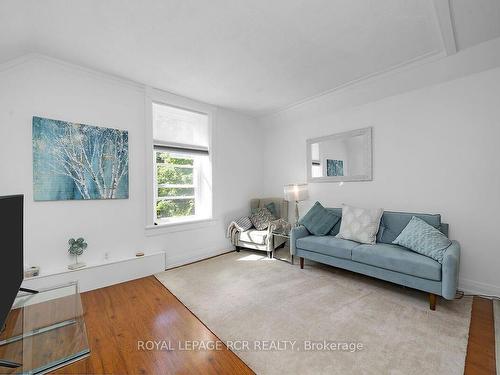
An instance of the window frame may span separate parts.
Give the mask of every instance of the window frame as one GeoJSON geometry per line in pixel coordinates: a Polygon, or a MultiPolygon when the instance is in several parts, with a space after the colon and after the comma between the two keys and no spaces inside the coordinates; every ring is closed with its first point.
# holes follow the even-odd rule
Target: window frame
{"type": "MultiPolygon", "coordinates": [[[[147,179],[146,184],[147,188],[146,197],[146,217],[145,224],[146,230],[163,228],[173,226],[185,225],[191,227],[196,223],[202,224],[213,221],[213,212],[214,190],[213,176],[214,162],[214,141],[213,132],[216,108],[210,105],[206,104],[148,87],[146,90],[145,100],[146,130],[146,148],[147,162],[146,169],[147,179]],[[203,178],[208,179],[211,187],[204,197],[196,196],[196,194],[201,194],[200,189],[195,189],[195,204],[206,197],[209,201],[203,203],[209,206],[206,215],[199,215],[181,216],[172,218],[157,220],[156,205],[158,193],[157,189],[156,160],[156,147],[161,147],[161,144],[154,141],[153,136],[153,104],[164,105],[207,115],[208,119],[209,144],[208,147],[208,161],[209,171],[204,171],[203,178]]],[[[179,153],[192,151],[192,153],[197,152],[191,145],[174,145],[179,148],[179,153]]],[[[195,178],[201,180],[201,174],[195,178]]]]}

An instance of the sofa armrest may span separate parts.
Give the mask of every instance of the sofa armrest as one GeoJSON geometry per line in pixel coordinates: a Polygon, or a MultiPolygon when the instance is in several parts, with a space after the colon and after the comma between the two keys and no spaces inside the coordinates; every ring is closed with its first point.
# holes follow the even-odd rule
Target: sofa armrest
{"type": "Polygon", "coordinates": [[[445,298],[450,300],[455,298],[456,292],[458,288],[459,271],[460,261],[460,244],[456,241],[452,241],[452,243],[447,249],[444,255],[442,266],[442,296],[445,298]]]}
{"type": "Polygon", "coordinates": [[[293,227],[290,232],[290,251],[292,255],[296,255],[296,241],[297,239],[305,237],[309,235],[309,233],[305,227],[303,226],[296,226],[298,227],[293,227]]]}

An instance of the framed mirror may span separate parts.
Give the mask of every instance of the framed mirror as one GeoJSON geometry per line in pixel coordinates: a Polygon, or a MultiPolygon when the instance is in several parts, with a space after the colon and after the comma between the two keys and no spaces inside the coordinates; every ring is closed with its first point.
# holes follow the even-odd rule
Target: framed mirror
{"type": "Polygon", "coordinates": [[[307,170],[308,182],[332,182],[355,181],[368,181],[372,180],[372,127],[355,130],[307,140],[307,170]]]}

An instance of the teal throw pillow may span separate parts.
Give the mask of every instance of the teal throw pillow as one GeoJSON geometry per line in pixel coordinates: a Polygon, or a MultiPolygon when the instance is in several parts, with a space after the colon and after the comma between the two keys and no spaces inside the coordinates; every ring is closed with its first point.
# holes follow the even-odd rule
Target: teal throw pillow
{"type": "Polygon", "coordinates": [[[270,204],[265,205],[265,209],[266,207],[272,214],[275,218],[278,218],[277,210],[274,202],[268,203],[270,204]]]}
{"type": "Polygon", "coordinates": [[[334,226],[341,218],[332,212],[323,207],[319,202],[316,202],[312,208],[299,220],[299,224],[304,225],[311,234],[316,235],[327,235],[334,226]]]}
{"type": "Polygon", "coordinates": [[[437,229],[427,223],[423,220],[415,216],[413,216],[411,220],[399,235],[392,243],[400,245],[442,263],[445,251],[450,246],[451,242],[446,236],[437,229]]]}

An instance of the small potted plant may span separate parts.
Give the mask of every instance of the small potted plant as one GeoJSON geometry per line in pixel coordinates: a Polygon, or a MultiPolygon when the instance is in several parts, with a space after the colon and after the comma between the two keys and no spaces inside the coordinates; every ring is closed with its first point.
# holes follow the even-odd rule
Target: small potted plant
{"type": "Polygon", "coordinates": [[[78,269],[83,267],[87,265],[84,263],[79,263],[78,260],[78,256],[82,255],[84,251],[87,247],[88,246],[84,239],[83,238],[79,238],[75,240],[76,239],[72,238],[68,241],[69,247],[68,251],[71,255],[75,256],[75,263],[70,265],[68,265],[68,268],[72,270],[78,269]]]}

